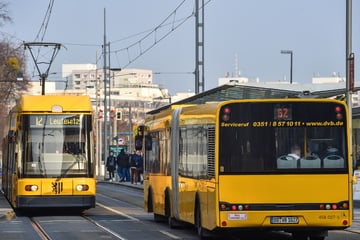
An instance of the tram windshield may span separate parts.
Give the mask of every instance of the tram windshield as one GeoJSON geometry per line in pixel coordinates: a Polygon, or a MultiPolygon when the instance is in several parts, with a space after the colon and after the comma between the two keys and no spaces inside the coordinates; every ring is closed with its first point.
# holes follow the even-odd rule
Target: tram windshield
{"type": "Polygon", "coordinates": [[[91,122],[91,116],[79,114],[70,114],[68,115],[23,115],[24,124],[23,139],[25,147],[22,154],[23,164],[23,173],[25,177],[62,177],[89,176],[91,169],[91,148],[90,144],[91,122]]]}
{"type": "Polygon", "coordinates": [[[307,102],[296,101],[292,102],[260,102],[234,103],[223,106],[220,111],[219,120],[220,135],[219,146],[219,174],[244,173],[264,173],[269,172],[284,173],[288,172],[299,173],[326,173],[333,172],[340,173],[347,172],[347,135],[346,116],[344,106],[335,102],[307,102]]]}

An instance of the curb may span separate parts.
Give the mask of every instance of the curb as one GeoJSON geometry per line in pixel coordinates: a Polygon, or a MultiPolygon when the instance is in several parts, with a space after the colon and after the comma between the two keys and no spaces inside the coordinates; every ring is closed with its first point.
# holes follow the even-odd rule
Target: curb
{"type": "Polygon", "coordinates": [[[5,209],[0,209],[0,221],[6,221],[11,220],[16,217],[16,215],[12,208],[7,208],[5,209]]]}

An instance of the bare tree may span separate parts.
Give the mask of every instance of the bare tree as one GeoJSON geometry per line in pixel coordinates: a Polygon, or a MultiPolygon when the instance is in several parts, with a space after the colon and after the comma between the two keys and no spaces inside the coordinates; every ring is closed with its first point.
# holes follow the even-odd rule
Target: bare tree
{"type": "Polygon", "coordinates": [[[8,3],[4,2],[0,2],[0,26],[4,25],[3,24],[3,23],[8,22],[12,22],[12,20],[8,13],[7,6],[8,8],[8,3]]]}
{"type": "MultiPolygon", "coordinates": [[[[15,46],[10,40],[3,37],[0,40],[0,97],[0,134],[3,135],[2,132],[5,128],[4,129],[7,114],[9,109],[10,103],[17,99],[18,95],[27,88],[28,78],[24,71],[25,67],[25,50],[23,46],[15,46]],[[20,77],[21,77],[21,81],[18,81],[20,77]]],[[[0,0],[0,27],[4,25],[7,22],[13,22],[7,11],[8,4],[0,0]]]]}
{"type": "Polygon", "coordinates": [[[4,40],[0,42],[0,53],[1,51],[0,60],[0,98],[3,102],[7,100],[11,97],[11,98],[16,97],[17,92],[21,91],[26,90],[28,79],[25,73],[24,74],[22,69],[25,69],[25,59],[24,50],[23,46],[15,47],[9,42],[5,42],[4,40]]]}

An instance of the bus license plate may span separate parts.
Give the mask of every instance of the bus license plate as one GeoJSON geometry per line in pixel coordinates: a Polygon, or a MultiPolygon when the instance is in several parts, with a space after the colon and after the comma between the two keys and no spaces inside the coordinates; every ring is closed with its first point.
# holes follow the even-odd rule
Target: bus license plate
{"type": "Polygon", "coordinates": [[[270,218],[270,223],[273,224],[298,224],[299,222],[299,221],[298,217],[290,216],[274,216],[270,218]]]}

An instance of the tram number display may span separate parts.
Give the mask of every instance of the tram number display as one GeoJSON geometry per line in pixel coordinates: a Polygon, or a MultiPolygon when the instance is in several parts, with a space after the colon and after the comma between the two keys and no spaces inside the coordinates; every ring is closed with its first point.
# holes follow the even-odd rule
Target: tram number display
{"type": "Polygon", "coordinates": [[[271,217],[270,218],[270,223],[273,224],[298,224],[299,222],[299,221],[298,217],[294,216],[273,216],[271,217]]]}
{"type": "Polygon", "coordinates": [[[31,127],[42,127],[46,125],[53,126],[78,126],[81,124],[80,117],[79,115],[32,115],[34,116],[30,116],[30,121],[31,127]]]}
{"type": "Polygon", "coordinates": [[[274,108],[274,120],[292,120],[292,110],[291,106],[287,105],[283,105],[277,104],[274,108]]]}

